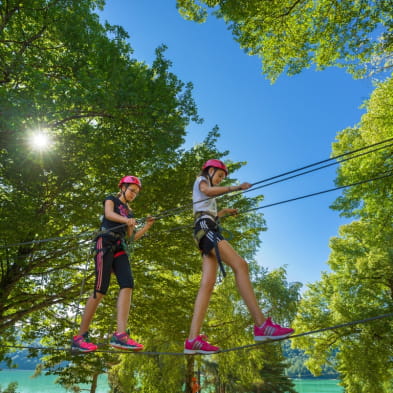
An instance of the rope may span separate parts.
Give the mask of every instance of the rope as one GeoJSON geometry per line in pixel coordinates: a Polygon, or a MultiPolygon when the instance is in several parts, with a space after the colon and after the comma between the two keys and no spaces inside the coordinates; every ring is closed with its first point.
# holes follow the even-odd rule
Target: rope
{"type": "MultiPolygon", "coordinates": [[[[260,181],[252,184],[253,186],[258,184],[272,180],[290,174],[318,165],[350,155],[357,152],[362,151],[375,146],[378,146],[385,143],[393,141],[393,137],[382,141],[369,145],[353,150],[349,152],[345,153],[314,163],[304,166],[300,168],[283,173],[266,179],[260,181]]],[[[338,162],[338,163],[349,160],[350,158],[346,159],[338,162]]],[[[393,145],[391,143],[390,145],[382,147],[383,148],[393,145]]],[[[368,154],[374,151],[373,149],[372,151],[363,154],[368,154]]],[[[351,158],[357,158],[357,155],[351,158]]],[[[380,149],[375,149],[378,150],[380,149]]]]}
{"type": "MultiPolygon", "coordinates": [[[[332,192],[350,187],[355,186],[382,179],[387,178],[393,175],[393,170],[388,173],[382,174],[382,175],[345,185],[316,192],[276,202],[253,208],[236,213],[236,215],[246,214],[250,212],[268,208],[271,207],[296,201],[332,192]]],[[[167,233],[175,231],[189,229],[193,227],[193,224],[189,224],[167,229],[164,231],[167,233]]],[[[39,240],[30,242],[18,243],[11,245],[0,245],[0,249],[5,247],[8,252],[8,248],[12,246],[30,243],[37,243],[41,242],[50,241],[50,239],[44,239],[40,241],[39,240]]],[[[154,236],[148,233],[143,236],[143,238],[151,238],[154,236]]],[[[155,236],[165,233],[164,232],[157,232],[153,235],[155,236]]],[[[111,229],[119,228],[126,225],[122,224],[111,229]]],[[[102,231],[97,234],[102,234],[107,231],[102,231]]]]}
{"type": "MultiPolygon", "coordinates": [[[[269,340],[222,350],[213,354],[219,354],[247,349],[254,349],[260,346],[271,344],[277,342],[306,336],[316,334],[327,331],[339,329],[350,326],[367,323],[381,319],[393,317],[393,312],[383,314],[371,317],[353,321],[351,321],[319,329],[296,334],[285,338],[274,340],[269,340]]],[[[185,354],[182,352],[170,352],[148,351],[143,351],[139,352],[127,351],[98,349],[91,353],[131,354],[136,355],[155,356],[159,355],[176,356],[190,356],[189,354],[185,354]]],[[[70,347],[55,347],[33,346],[2,345],[1,345],[2,348],[27,349],[53,351],[64,351],[68,352],[71,351],[70,347]]],[[[193,356],[197,355],[202,356],[205,354],[194,354],[193,356]]],[[[80,354],[86,355],[86,353],[77,352],[80,354]]]]}
{"type": "MultiPolygon", "coordinates": [[[[262,180],[254,183],[250,189],[241,191],[232,191],[216,197],[210,197],[198,202],[205,201],[214,198],[219,198],[230,194],[233,196],[243,193],[249,192],[297,177],[346,161],[392,146],[393,146],[393,143],[384,146],[380,146],[389,142],[393,142],[393,137],[385,140],[369,145],[323,160],[295,169],[262,180]],[[377,146],[379,146],[378,148],[332,163],[310,170],[278,180],[269,183],[266,182],[276,179],[319,165],[347,156],[377,146]],[[267,183],[262,186],[255,187],[253,186],[257,185],[262,183],[267,183]]],[[[124,227],[127,224],[120,224],[120,225],[107,230],[98,232],[96,231],[85,232],[73,235],[54,237],[45,239],[22,242],[3,245],[0,245],[0,249],[55,241],[63,241],[67,239],[72,239],[77,237],[97,235],[98,236],[104,234],[109,231],[124,227]]],[[[195,204],[191,203],[179,207],[167,210],[158,215],[154,216],[156,220],[159,220],[169,216],[175,215],[180,212],[184,211],[195,204]]],[[[351,185],[344,186],[297,198],[262,207],[263,208],[292,201],[310,196],[312,196],[332,191],[351,186],[351,185]]],[[[145,222],[146,218],[136,220],[138,225],[145,222]]],[[[362,183],[354,183],[354,185],[362,183]]]]}
{"type": "MultiPolygon", "coordinates": [[[[276,202],[253,208],[246,210],[241,211],[237,213],[228,215],[223,217],[234,216],[248,213],[254,211],[264,209],[275,206],[288,203],[307,198],[316,196],[346,188],[359,185],[389,177],[393,175],[393,171],[390,171],[390,173],[379,176],[369,179],[364,180],[341,186],[313,193],[307,194],[292,198],[276,202]]],[[[192,224],[179,226],[165,230],[165,234],[166,233],[178,230],[188,229],[193,227],[193,223],[192,224]]],[[[152,237],[152,234],[147,234],[143,237],[152,237]]],[[[155,235],[160,235],[160,232],[156,232],[155,235]]]]}
{"type": "Polygon", "coordinates": [[[3,248],[8,248],[12,247],[28,245],[46,243],[44,242],[61,241],[77,238],[75,237],[91,236],[93,232],[82,232],[82,233],[71,235],[62,236],[49,238],[37,240],[28,241],[16,243],[14,243],[6,245],[0,245],[0,249],[3,248]]]}
{"type": "MultiPolygon", "coordinates": [[[[270,177],[254,183],[252,183],[252,187],[259,184],[283,177],[290,174],[302,171],[305,169],[320,165],[330,161],[336,160],[349,155],[377,146],[379,146],[378,148],[335,162],[310,170],[279,180],[267,184],[262,186],[241,191],[231,191],[219,196],[206,198],[197,202],[199,203],[215,198],[223,197],[229,194],[236,195],[248,192],[254,191],[254,190],[281,182],[300,176],[344,162],[352,159],[357,158],[388,147],[393,146],[393,143],[391,143],[385,146],[381,146],[380,145],[393,141],[393,137],[388,139],[369,145],[323,160],[292,170],[270,177]]],[[[180,212],[187,208],[192,207],[194,203],[191,203],[186,205],[171,209],[165,211],[156,217],[158,219],[173,215],[171,212],[180,212]]]]}
{"type": "MultiPolygon", "coordinates": [[[[247,213],[275,206],[292,202],[299,200],[308,198],[347,188],[386,178],[387,178],[393,175],[393,170],[388,173],[373,178],[367,179],[349,184],[312,193],[303,195],[296,197],[276,202],[253,208],[236,213],[236,215],[246,214],[247,213]]],[[[165,233],[186,229],[193,228],[193,223],[188,225],[184,225],[171,228],[165,230],[165,233]]],[[[0,248],[8,248],[12,246],[12,245],[0,245],[0,248]]],[[[142,237],[148,238],[152,237],[152,234],[146,234],[142,237]]],[[[123,226],[126,224],[122,224],[114,228],[118,228],[123,226]]],[[[154,234],[159,235],[160,231],[154,234]]],[[[48,240],[49,239],[45,239],[41,242],[48,240]]],[[[107,232],[103,231],[99,234],[107,232]]],[[[31,241],[34,242],[40,242],[38,241],[31,241]]],[[[19,244],[14,244],[15,245],[19,244]]]]}
{"type": "Polygon", "coordinates": [[[307,198],[316,196],[346,188],[355,186],[382,179],[389,177],[393,175],[393,171],[390,171],[390,173],[372,178],[337,187],[305,195],[277,202],[246,210],[236,214],[243,214],[249,212],[258,210],[274,206],[291,202],[307,198]]]}
{"type": "MultiPolygon", "coordinates": [[[[112,231],[126,226],[126,224],[119,224],[118,226],[112,227],[108,229],[100,231],[94,231],[84,232],[77,234],[73,235],[63,236],[48,238],[39,240],[35,240],[4,245],[0,245],[0,249],[3,248],[8,248],[18,246],[30,245],[34,244],[38,244],[55,241],[61,241],[86,236],[92,237],[94,234],[94,237],[99,236],[112,231]]],[[[145,221],[146,218],[136,220],[138,224],[145,221]]]]}
{"type": "MultiPolygon", "coordinates": [[[[76,307],[75,315],[74,320],[74,325],[76,329],[78,327],[77,320],[80,314],[81,314],[81,310],[80,306],[82,299],[86,282],[89,263],[93,253],[93,248],[91,247],[88,251],[84,268],[83,269],[83,277],[80,290],[79,297],[79,298],[75,307],[76,307]]],[[[72,338],[72,333],[71,335],[71,340],[72,338]]]]}
{"type": "MultiPolygon", "coordinates": [[[[361,153],[352,157],[346,158],[337,162],[330,163],[319,167],[314,169],[308,170],[295,175],[290,176],[279,180],[273,181],[251,189],[245,190],[241,193],[245,193],[257,190],[272,185],[298,177],[307,174],[317,171],[321,169],[324,169],[334,165],[348,161],[352,159],[360,157],[379,150],[384,149],[387,147],[393,146],[393,142],[391,145],[376,148],[376,149],[366,152],[361,153]]],[[[265,181],[271,180],[274,178],[271,178],[265,181]]]]}
{"type": "Polygon", "coordinates": [[[220,351],[220,353],[229,352],[237,350],[253,348],[264,344],[296,338],[302,337],[327,331],[339,329],[345,327],[351,326],[363,323],[367,323],[373,321],[385,318],[393,317],[393,312],[380,315],[359,320],[352,321],[331,326],[293,335],[286,338],[277,340],[260,342],[232,348],[220,351]]]}

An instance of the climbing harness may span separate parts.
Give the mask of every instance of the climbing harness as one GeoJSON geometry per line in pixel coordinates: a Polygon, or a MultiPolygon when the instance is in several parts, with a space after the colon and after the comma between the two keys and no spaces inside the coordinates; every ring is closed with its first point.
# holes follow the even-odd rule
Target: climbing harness
{"type": "MultiPolygon", "coordinates": [[[[129,261],[134,250],[134,240],[136,231],[135,228],[129,240],[122,235],[116,232],[114,232],[102,226],[101,226],[100,230],[93,239],[91,248],[93,254],[93,258],[95,261],[97,256],[101,251],[104,256],[110,249],[114,253],[113,257],[116,258],[123,254],[127,254],[129,261]],[[107,241],[105,247],[103,244],[101,248],[97,248],[98,240],[100,237],[109,239],[111,240],[107,241]]],[[[93,296],[96,297],[96,288],[94,288],[94,292],[93,296]]]]}
{"type": "MultiPolygon", "coordinates": [[[[219,238],[218,240],[217,234],[221,233],[222,229],[219,223],[219,217],[214,217],[210,214],[206,212],[197,212],[195,216],[194,230],[198,221],[204,218],[206,218],[215,223],[215,228],[213,229],[214,235],[213,241],[214,247],[215,252],[218,265],[219,265],[220,271],[223,277],[226,277],[226,273],[220,254],[218,244],[219,238]]],[[[207,234],[208,230],[201,228],[194,234],[194,239],[196,243],[198,248],[201,240],[207,234]]]]}

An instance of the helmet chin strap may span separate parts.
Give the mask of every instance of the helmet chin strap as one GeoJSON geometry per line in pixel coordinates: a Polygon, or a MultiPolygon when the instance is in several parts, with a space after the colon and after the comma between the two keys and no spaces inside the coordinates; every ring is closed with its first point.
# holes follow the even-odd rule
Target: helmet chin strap
{"type": "Polygon", "coordinates": [[[130,185],[128,185],[124,191],[122,188],[121,193],[123,197],[127,204],[129,201],[128,199],[127,201],[126,195],[125,195],[130,185]]]}
{"type": "Polygon", "coordinates": [[[213,186],[213,184],[212,180],[214,176],[218,169],[214,167],[211,168],[213,168],[213,172],[211,176],[210,174],[210,170],[209,168],[208,175],[210,183],[210,186],[213,186]]]}

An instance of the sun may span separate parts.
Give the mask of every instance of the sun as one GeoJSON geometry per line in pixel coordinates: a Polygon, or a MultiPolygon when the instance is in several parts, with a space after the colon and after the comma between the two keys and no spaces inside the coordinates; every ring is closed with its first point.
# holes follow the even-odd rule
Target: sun
{"type": "Polygon", "coordinates": [[[39,131],[32,134],[30,139],[32,147],[36,150],[42,151],[47,149],[50,145],[50,140],[49,135],[43,132],[39,131]]]}

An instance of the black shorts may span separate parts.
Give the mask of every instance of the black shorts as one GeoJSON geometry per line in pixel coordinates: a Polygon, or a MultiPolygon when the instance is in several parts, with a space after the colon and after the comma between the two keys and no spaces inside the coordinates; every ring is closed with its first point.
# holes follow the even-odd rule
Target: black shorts
{"type": "Polygon", "coordinates": [[[134,288],[134,282],[131,268],[128,256],[123,248],[120,240],[107,236],[102,236],[97,239],[96,245],[95,266],[96,279],[95,284],[95,292],[99,292],[103,294],[106,294],[109,287],[111,274],[113,272],[116,276],[120,288],[134,288]]]}
{"type": "Polygon", "coordinates": [[[220,232],[217,223],[211,219],[207,218],[200,218],[195,222],[194,233],[194,238],[199,248],[204,255],[209,254],[214,247],[216,243],[225,239],[220,232]]]}

